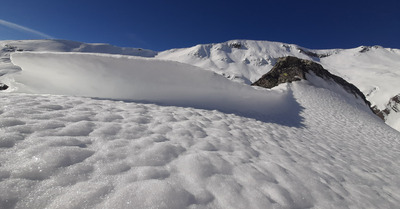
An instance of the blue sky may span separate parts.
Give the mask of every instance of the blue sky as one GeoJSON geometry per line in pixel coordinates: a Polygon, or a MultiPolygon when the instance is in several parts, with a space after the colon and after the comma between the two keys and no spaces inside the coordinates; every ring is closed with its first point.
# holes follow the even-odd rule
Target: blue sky
{"type": "Polygon", "coordinates": [[[381,45],[385,47],[400,48],[400,0],[363,1],[359,0],[323,0],[291,0],[263,1],[255,0],[237,1],[199,0],[195,1],[185,0],[150,0],[144,1],[128,0],[98,1],[86,0],[13,0],[0,3],[0,39],[35,39],[48,37],[94,43],[108,43],[119,46],[136,47],[158,50],[193,46],[202,43],[215,43],[235,39],[266,40],[297,44],[301,46],[313,49],[334,48],[349,48],[364,45],[381,45]]]}

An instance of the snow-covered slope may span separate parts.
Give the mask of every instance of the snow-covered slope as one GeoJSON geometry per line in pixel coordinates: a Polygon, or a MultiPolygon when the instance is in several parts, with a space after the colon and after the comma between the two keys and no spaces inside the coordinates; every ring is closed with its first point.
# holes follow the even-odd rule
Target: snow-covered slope
{"type": "Polygon", "coordinates": [[[16,51],[85,52],[116,54],[150,57],[181,62],[196,66],[212,71],[234,80],[250,84],[258,79],[272,68],[279,57],[290,56],[316,61],[331,72],[356,85],[366,96],[369,101],[379,109],[383,111],[390,99],[400,93],[400,53],[399,49],[382,48],[378,46],[370,47],[363,46],[352,49],[312,50],[292,44],[264,41],[234,40],[222,43],[199,45],[189,48],[167,50],[159,53],[149,50],[130,48],[123,48],[102,44],[88,44],[77,42],[61,40],[26,40],[22,41],[0,41],[0,75],[10,71],[14,72],[21,69],[11,64],[9,57],[10,53],[16,51]]]}
{"type": "Polygon", "coordinates": [[[14,53],[11,58],[13,63],[23,69],[21,72],[4,76],[5,80],[9,80],[10,87],[7,91],[16,92],[81,96],[134,101],[149,102],[158,104],[200,108],[205,109],[215,109],[229,113],[236,113],[261,119],[282,118],[282,114],[289,112],[293,109],[292,103],[293,99],[292,95],[276,90],[255,89],[250,86],[233,82],[217,74],[193,66],[172,61],[140,58],[131,56],[72,53],[25,53],[14,53]]]}
{"type": "Polygon", "coordinates": [[[16,72],[22,70],[17,66],[13,65],[10,60],[10,54],[14,52],[28,51],[47,52],[90,52],[99,53],[116,54],[137,56],[146,57],[153,57],[158,53],[150,50],[141,49],[137,48],[130,48],[118,47],[107,44],[90,44],[72,41],[64,40],[16,40],[14,41],[0,41],[0,75],[16,72]]]}
{"type": "MultiPolygon", "coordinates": [[[[208,70],[214,71],[231,79],[249,84],[254,82],[271,69],[279,57],[292,56],[317,62],[332,73],[341,77],[358,87],[366,96],[368,101],[374,106],[381,110],[385,109],[390,99],[400,93],[400,49],[383,48],[378,46],[370,47],[363,46],[352,49],[311,50],[292,44],[287,44],[276,42],[260,41],[238,40],[233,40],[227,42],[215,44],[199,45],[190,48],[180,49],[174,49],[162,52],[157,55],[157,58],[164,59],[173,60],[198,66],[208,70]]],[[[400,121],[400,117],[390,116],[391,120],[400,121]]],[[[391,126],[399,130],[399,126],[391,126]]],[[[395,124],[391,121],[390,125],[395,124]]]]}
{"type": "MultiPolygon", "coordinates": [[[[400,133],[386,125],[363,104],[355,101],[337,86],[318,77],[279,86],[271,90],[262,89],[231,81],[206,70],[173,61],[117,55],[90,53],[20,52],[11,55],[11,61],[20,66],[19,70],[0,77],[0,82],[7,82],[11,87],[0,93],[0,209],[25,208],[254,208],[397,208],[400,203],[400,166],[397,162],[400,157],[400,133]]],[[[323,55],[315,55],[313,59],[321,59],[329,53],[341,53],[332,49],[323,55]]],[[[238,45],[232,45],[232,51],[241,50],[238,45]]]]}
{"type": "MultiPolygon", "coordinates": [[[[304,59],[311,59],[309,56],[303,53],[305,49],[293,44],[286,44],[277,42],[261,41],[237,40],[233,40],[227,42],[215,44],[198,45],[190,48],[177,49],[173,49],[161,52],[157,55],[157,58],[162,59],[173,60],[194,65],[222,74],[231,79],[251,84],[272,68],[279,57],[292,56],[304,59]]],[[[324,52],[322,53],[334,53],[335,50],[324,52]]]]}
{"type": "Polygon", "coordinates": [[[158,53],[151,50],[137,48],[133,48],[119,47],[107,44],[101,43],[85,43],[66,40],[16,40],[14,41],[0,41],[0,45],[3,53],[7,51],[31,51],[64,52],[87,52],[102,53],[113,54],[128,55],[146,57],[153,57],[158,53]]]}
{"type": "Polygon", "coordinates": [[[371,101],[372,105],[376,105],[380,110],[384,109],[386,104],[388,103],[390,99],[400,93],[400,50],[396,49],[383,48],[378,46],[373,47],[360,47],[353,49],[344,50],[331,56],[321,59],[321,64],[337,75],[342,77],[357,86],[367,97],[371,101]]]}
{"type": "Polygon", "coordinates": [[[400,134],[369,113],[349,105],[341,96],[323,88],[317,88],[304,81],[287,86],[303,110],[292,117],[301,117],[301,125],[295,126],[266,122],[217,111],[179,107],[65,96],[1,93],[0,108],[0,208],[247,208],[397,208],[400,203],[398,192],[400,188],[400,168],[397,162],[400,156],[400,134]]]}

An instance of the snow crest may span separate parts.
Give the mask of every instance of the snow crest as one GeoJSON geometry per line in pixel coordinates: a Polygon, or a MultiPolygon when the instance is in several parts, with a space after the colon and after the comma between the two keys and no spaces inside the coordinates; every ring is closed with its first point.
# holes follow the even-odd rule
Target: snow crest
{"type": "Polygon", "coordinates": [[[157,104],[220,110],[227,113],[233,113],[264,119],[290,112],[297,108],[292,95],[287,91],[256,89],[249,86],[231,81],[215,73],[203,70],[197,67],[172,61],[141,58],[129,56],[73,53],[39,53],[25,52],[12,54],[12,62],[22,68],[21,72],[9,75],[16,81],[12,84],[15,92],[43,94],[53,94],[82,96],[129,101],[137,101],[157,104]]]}

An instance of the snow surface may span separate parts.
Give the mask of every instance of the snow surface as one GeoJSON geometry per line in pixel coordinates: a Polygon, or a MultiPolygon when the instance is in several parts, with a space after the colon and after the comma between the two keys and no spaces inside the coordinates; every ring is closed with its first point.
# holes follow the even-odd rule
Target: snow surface
{"type": "MultiPolygon", "coordinates": [[[[379,46],[369,47],[363,46],[351,49],[310,50],[293,44],[288,44],[276,42],[243,40],[233,40],[228,42],[213,44],[199,45],[189,48],[168,50],[160,53],[155,57],[162,59],[173,60],[198,66],[218,73],[225,76],[230,79],[247,84],[253,83],[272,68],[279,57],[290,56],[311,60],[319,63],[333,74],[340,76],[360,89],[373,106],[376,105],[380,110],[384,110],[390,99],[400,93],[400,50],[396,49],[384,48],[379,46]],[[235,48],[234,45],[242,47],[235,48]],[[315,56],[310,56],[313,52],[315,56]]],[[[400,117],[393,112],[388,124],[400,131],[399,127],[393,124],[400,124],[400,117]]]]}
{"type": "Polygon", "coordinates": [[[95,44],[90,44],[66,40],[16,40],[14,41],[0,41],[0,76],[5,74],[17,72],[21,70],[19,67],[12,64],[10,58],[10,54],[16,51],[28,51],[51,52],[90,52],[99,53],[116,54],[137,56],[144,57],[154,57],[157,53],[157,52],[150,50],[136,48],[132,48],[118,47],[107,44],[103,44],[99,43],[95,44]]]}
{"type": "Polygon", "coordinates": [[[21,67],[17,71],[0,77],[0,82],[11,84],[10,90],[0,92],[0,199],[0,209],[23,208],[286,208],[397,208],[400,204],[400,166],[397,162],[400,157],[400,133],[386,125],[363,104],[334,84],[310,75],[309,80],[280,85],[273,90],[255,88],[231,81],[213,73],[188,65],[171,61],[105,54],[67,53],[40,53],[24,52],[11,55],[12,61],[21,67]],[[119,87],[111,92],[110,86],[119,87]]]}
{"type": "Polygon", "coordinates": [[[14,41],[0,41],[0,46],[3,48],[15,47],[18,51],[18,49],[25,51],[31,51],[54,52],[85,52],[104,53],[111,54],[128,55],[146,57],[153,57],[158,53],[151,50],[137,48],[133,48],[119,47],[107,44],[101,43],[89,43],[91,44],[67,40],[16,40],[14,41]]]}
{"type": "Polygon", "coordinates": [[[227,42],[215,44],[198,45],[190,48],[168,50],[160,53],[156,56],[157,58],[177,61],[190,64],[225,75],[228,77],[241,82],[250,83],[254,82],[271,69],[279,57],[292,56],[304,59],[312,60],[319,63],[326,69],[352,83],[358,87],[366,96],[368,100],[382,110],[384,109],[390,98],[400,93],[400,54],[400,50],[396,49],[385,48],[378,46],[370,47],[362,46],[352,49],[312,50],[295,45],[276,42],[262,41],[238,40],[233,40],[227,42]],[[320,55],[325,55],[321,58],[307,55],[302,51],[306,51],[320,55]],[[234,48],[231,44],[240,44],[242,48],[234,48]]]}
{"type": "Polygon", "coordinates": [[[156,103],[163,105],[170,105],[208,109],[215,109],[229,113],[236,113],[261,119],[281,118],[282,114],[293,110],[293,95],[276,90],[256,89],[250,86],[233,82],[215,73],[185,64],[170,61],[140,58],[130,56],[72,53],[25,53],[16,53],[11,56],[12,61],[15,65],[20,66],[23,70],[15,74],[10,74],[8,83],[12,86],[9,91],[29,93],[71,95],[156,103]]]}
{"type": "Polygon", "coordinates": [[[0,108],[0,208],[306,208],[397,208],[400,203],[400,188],[399,145],[400,134],[369,113],[350,105],[338,94],[323,88],[316,88],[305,81],[288,86],[303,109],[299,114],[302,119],[302,125],[294,126],[265,122],[219,111],[118,101],[66,96],[13,93],[1,93],[0,108]]]}
{"type": "Polygon", "coordinates": [[[389,107],[391,111],[390,112],[386,117],[386,123],[390,126],[397,130],[400,130],[400,119],[399,121],[400,115],[400,104],[392,100],[388,106],[389,107]]]}
{"type": "Polygon", "coordinates": [[[370,47],[368,51],[360,52],[367,47],[360,47],[353,49],[345,50],[340,53],[321,59],[321,64],[335,74],[342,77],[355,85],[365,94],[367,98],[372,104],[377,106],[381,110],[385,109],[390,99],[400,93],[400,55],[399,50],[395,50],[381,47],[376,47],[370,47]]]}
{"type": "Polygon", "coordinates": [[[277,42],[257,41],[234,40],[228,42],[213,44],[199,45],[189,48],[167,50],[159,53],[156,57],[160,59],[172,60],[190,64],[225,75],[227,77],[237,81],[249,84],[259,79],[264,74],[268,72],[273,66],[278,58],[290,55],[305,59],[311,59],[306,55],[301,53],[297,50],[298,46],[294,45],[285,44],[277,42]],[[235,44],[241,46],[238,48],[233,48],[235,44]]]}

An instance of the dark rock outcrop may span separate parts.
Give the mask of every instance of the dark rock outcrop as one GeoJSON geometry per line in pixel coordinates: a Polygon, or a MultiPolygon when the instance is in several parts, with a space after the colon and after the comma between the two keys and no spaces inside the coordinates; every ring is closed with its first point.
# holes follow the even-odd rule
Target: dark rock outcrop
{"type": "Polygon", "coordinates": [[[294,81],[298,81],[303,79],[307,81],[306,74],[312,73],[311,72],[325,80],[331,80],[342,86],[346,91],[352,94],[356,97],[361,98],[370,108],[370,102],[366,100],[365,96],[357,87],[350,83],[346,81],[342,78],[332,74],[326,70],[319,64],[309,60],[300,59],[296,57],[289,56],[279,58],[277,62],[273,68],[269,72],[264,75],[258,80],[251,85],[258,86],[268,88],[272,88],[282,83],[290,83],[294,81]]]}
{"type": "Polygon", "coordinates": [[[9,89],[8,88],[8,86],[6,84],[0,83],[0,91],[3,90],[9,89]]]}
{"type": "Polygon", "coordinates": [[[300,51],[299,52],[307,55],[311,57],[322,58],[324,58],[330,56],[329,54],[318,54],[314,52],[309,51],[301,48],[296,48],[300,51]]]}
{"type": "Polygon", "coordinates": [[[230,43],[229,46],[230,48],[234,48],[238,49],[242,48],[242,44],[240,42],[236,42],[234,43],[230,43]]]}
{"type": "Polygon", "coordinates": [[[363,53],[370,51],[372,49],[378,49],[383,47],[376,45],[374,46],[361,46],[361,50],[358,52],[363,53]]]}
{"type": "Polygon", "coordinates": [[[386,106],[386,108],[382,110],[380,110],[375,106],[374,105],[373,109],[376,115],[380,117],[382,120],[386,121],[387,116],[392,112],[400,112],[400,94],[397,95],[391,98],[386,106]]]}

